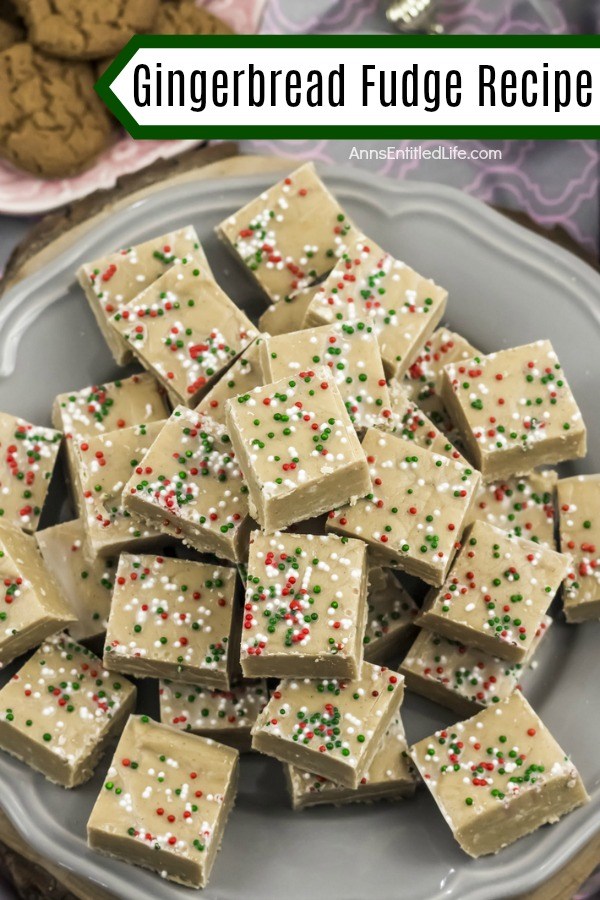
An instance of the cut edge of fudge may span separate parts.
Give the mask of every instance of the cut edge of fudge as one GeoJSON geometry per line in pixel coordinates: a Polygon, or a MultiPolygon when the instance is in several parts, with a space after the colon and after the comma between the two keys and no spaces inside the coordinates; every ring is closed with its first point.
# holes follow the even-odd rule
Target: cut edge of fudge
{"type": "Polygon", "coordinates": [[[598,518],[600,514],[600,474],[580,475],[558,480],[557,485],[557,505],[559,512],[559,534],[561,550],[573,554],[573,563],[563,583],[562,592],[563,610],[567,623],[574,624],[600,619],[600,526],[598,518]],[[568,518],[572,511],[573,492],[579,485],[584,489],[583,515],[578,524],[568,518]],[[583,591],[581,581],[584,580],[583,591]],[[586,587],[589,580],[590,586],[586,587]]]}

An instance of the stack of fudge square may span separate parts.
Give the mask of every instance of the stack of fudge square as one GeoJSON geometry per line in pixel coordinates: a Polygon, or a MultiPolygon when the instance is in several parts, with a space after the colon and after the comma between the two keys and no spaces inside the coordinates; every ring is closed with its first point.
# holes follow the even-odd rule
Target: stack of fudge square
{"type": "Polygon", "coordinates": [[[485,354],[459,335],[438,326],[445,314],[447,291],[393,257],[358,230],[311,166],[306,164],[222,222],[216,231],[270,303],[256,326],[220,287],[191,225],[83,265],[77,276],[117,365],[138,364],[139,375],[64,392],[54,401],[51,429],[5,414],[0,415],[0,569],[5,591],[0,606],[0,662],[4,665],[34,650],[0,691],[0,746],[65,788],[88,781],[108,744],[120,739],[87,826],[90,846],[188,885],[205,886],[235,799],[239,752],[254,749],[283,763],[293,808],[409,797],[423,780],[461,847],[472,856],[492,853],[588,800],[578,771],[522,695],[520,679],[553,621],[547,611],[558,593],[569,624],[600,618],[600,474],[559,479],[550,466],[586,455],[586,429],[558,359],[548,340],[485,354]],[[409,748],[400,714],[405,687],[444,705],[446,727],[409,748]],[[38,530],[44,503],[61,446],[75,518],[38,530]],[[136,688],[130,677],[158,679],[161,723],[135,713],[136,688]],[[420,583],[428,587],[422,605],[412,597],[420,583]]]}

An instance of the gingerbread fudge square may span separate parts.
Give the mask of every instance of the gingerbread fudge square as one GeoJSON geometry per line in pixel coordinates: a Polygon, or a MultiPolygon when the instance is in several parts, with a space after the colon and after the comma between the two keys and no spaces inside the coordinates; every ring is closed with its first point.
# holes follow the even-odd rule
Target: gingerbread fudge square
{"type": "Polygon", "coordinates": [[[247,492],[231,442],[223,427],[209,417],[179,406],[172,415],[132,476],[124,491],[125,507],[146,520],[166,534],[172,535],[200,552],[208,552],[233,562],[241,562],[246,557],[250,520],[248,514],[247,492]]]}
{"type": "Polygon", "coordinates": [[[291,378],[285,378],[227,401],[227,428],[248,488],[250,512],[264,531],[272,532],[308,518],[318,516],[337,504],[356,501],[371,489],[368,465],[334,378],[327,368],[310,368],[291,378]]]}
{"type": "Polygon", "coordinates": [[[146,716],[131,716],[123,732],[106,778],[87,825],[89,846],[94,850],[158,872],[164,878],[194,888],[205,888],[223,837],[226,821],[234,805],[238,780],[239,756],[236,750],[192,734],[186,734],[151,720],[146,716]]]}
{"type": "Polygon", "coordinates": [[[330,271],[356,232],[346,214],[318,176],[313,163],[306,163],[222,222],[216,229],[218,235],[250,272],[258,285],[273,304],[286,300],[330,271]]]}
{"type": "Polygon", "coordinates": [[[444,366],[442,398],[460,435],[468,456],[486,481],[527,474],[536,468],[586,456],[586,430],[582,417],[551,343],[545,339],[537,342],[444,366]]]}
{"type": "Polygon", "coordinates": [[[388,377],[401,378],[418,348],[431,333],[444,313],[447,297],[447,292],[393,257],[362,234],[351,245],[332,271],[319,287],[308,307],[304,325],[312,326],[342,322],[355,325],[359,322],[371,325],[378,339],[384,366],[388,377]]]}
{"type": "Polygon", "coordinates": [[[79,443],[77,447],[79,466],[79,481],[82,492],[83,517],[89,550],[92,555],[114,556],[124,549],[148,549],[160,544],[160,532],[149,526],[136,514],[125,508],[122,497],[125,486],[133,472],[138,479],[143,472],[141,461],[163,427],[164,422],[154,422],[149,424],[131,427],[90,438],[79,443]]]}
{"type": "Polygon", "coordinates": [[[482,711],[472,718],[442,730],[411,747],[412,757],[443,816],[463,850],[472,857],[493,854],[546,823],[554,822],[589,799],[579,773],[520,692],[516,691],[505,701],[482,711]]]}
{"type": "Polygon", "coordinates": [[[521,537],[552,549],[556,548],[555,535],[555,511],[554,496],[558,476],[552,469],[538,472],[532,472],[529,476],[515,477],[480,485],[473,509],[473,518],[481,520],[505,531],[511,536],[521,537]]]}
{"type": "Polygon", "coordinates": [[[286,377],[296,377],[302,371],[322,365],[326,366],[334,377],[351,420],[358,430],[385,422],[390,416],[390,398],[377,339],[370,325],[341,323],[330,326],[322,326],[275,337],[270,337],[264,342],[262,352],[262,365],[266,381],[271,382],[286,377]]]}
{"type": "Polygon", "coordinates": [[[468,467],[470,464],[451,441],[408,396],[403,383],[393,380],[389,386],[389,390],[391,402],[391,414],[383,426],[379,422],[377,426],[429,450],[459,462],[468,467]]]}
{"type": "Polygon", "coordinates": [[[363,656],[363,642],[367,611],[367,547],[363,542],[347,538],[276,532],[270,536],[257,531],[251,534],[247,575],[241,653],[242,671],[246,677],[311,677],[357,678],[360,674],[363,656]]]}
{"type": "Polygon", "coordinates": [[[525,666],[533,656],[552,623],[551,616],[544,616],[524,663],[511,663],[433,632],[422,630],[400,666],[400,672],[404,675],[407,688],[444,706],[463,716],[473,715],[481,709],[498,703],[507,698],[517,688],[525,666]]]}
{"type": "Polygon", "coordinates": [[[559,480],[557,486],[560,529],[560,546],[562,551],[571,555],[573,561],[563,585],[563,605],[567,621],[575,623],[600,618],[600,474],[578,476],[559,480]]]}
{"type": "Polygon", "coordinates": [[[159,556],[122,553],[119,561],[107,630],[104,661],[107,668],[141,677],[165,677],[222,689],[229,688],[232,669],[238,653],[240,612],[235,605],[236,573],[235,568],[159,556]]]}
{"type": "Polygon", "coordinates": [[[521,662],[527,657],[541,622],[569,568],[570,557],[520,538],[508,536],[505,532],[477,520],[464,534],[460,551],[444,584],[439,590],[431,591],[426,598],[418,623],[424,627],[511,662],[521,662]]]}
{"type": "Polygon", "coordinates": [[[246,348],[233,364],[219,379],[212,389],[205,395],[196,408],[198,412],[210,416],[216,423],[225,424],[226,414],[226,400],[248,392],[264,384],[264,375],[261,364],[261,350],[267,336],[261,334],[246,348]]]}
{"type": "Polygon", "coordinates": [[[262,680],[248,681],[233,685],[229,690],[214,690],[199,686],[164,680],[159,684],[161,722],[178,729],[207,737],[236,748],[241,752],[249,752],[251,748],[251,730],[258,716],[269,700],[269,694],[266,682],[262,680]]]}
{"type": "Polygon", "coordinates": [[[15,528],[0,526],[0,596],[3,600],[0,609],[0,668],[39,643],[50,635],[74,623],[75,615],[61,595],[60,589],[45,566],[36,544],[35,538],[15,528]]]}
{"type": "Polygon", "coordinates": [[[448,431],[452,427],[441,397],[442,378],[444,366],[450,363],[463,363],[482,353],[459,334],[442,327],[436,330],[412,359],[402,384],[407,390],[409,396],[433,421],[441,430],[448,431]]]}
{"type": "Polygon", "coordinates": [[[402,721],[399,712],[389,727],[367,772],[356,789],[347,788],[321,776],[315,775],[288,764],[283,767],[293,809],[298,810],[320,805],[333,805],[338,806],[358,802],[371,802],[384,799],[397,801],[414,795],[417,783],[416,772],[409,753],[402,721]]]}
{"type": "Polygon", "coordinates": [[[165,391],[151,375],[144,373],[110,383],[96,385],[58,395],[53,404],[53,425],[64,433],[69,474],[76,505],[81,503],[81,491],[77,481],[78,466],[77,461],[77,446],[87,438],[138,425],[165,419],[168,415],[165,391]]]}
{"type": "Polygon", "coordinates": [[[109,320],[120,307],[126,305],[153,283],[173,265],[190,261],[210,274],[210,269],[196,232],[191,225],[181,229],[149,240],[141,244],[120,250],[81,266],[77,276],[103,335],[117,363],[123,366],[134,358],[132,350],[120,334],[109,325],[109,320]]]}
{"type": "Polygon", "coordinates": [[[368,771],[382,740],[401,704],[404,691],[404,678],[392,670],[364,662],[359,680],[322,679],[284,680],[278,685],[268,704],[259,716],[252,732],[254,749],[350,788],[357,788],[368,771]]]}
{"type": "Polygon", "coordinates": [[[461,534],[470,512],[473,498],[479,482],[479,473],[445,456],[441,456],[394,435],[388,435],[376,429],[368,429],[362,444],[368,463],[373,486],[371,493],[353,505],[344,505],[330,513],[327,526],[329,530],[366,541],[372,549],[372,562],[396,567],[433,585],[442,584],[457,549],[461,534]]]}
{"type": "Polygon", "coordinates": [[[243,311],[233,303],[206,269],[190,261],[174,265],[134,299],[120,308],[109,320],[109,325],[126,340],[143,366],[159,380],[170,395],[183,405],[195,407],[202,396],[226,368],[257,335],[257,331],[243,311]]]}
{"type": "Polygon", "coordinates": [[[71,637],[76,640],[89,639],[105,633],[109,613],[117,563],[115,558],[92,557],[87,547],[85,529],[82,519],[76,519],[37,532],[35,538],[47,568],[76,619],[68,628],[71,637]]]}
{"type": "Polygon", "coordinates": [[[381,665],[393,655],[398,656],[415,633],[415,621],[419,611],[418,606],[390,569],[372,566],[369,572],[369,587],[367,597],[368,612],[365,633],[363,640],[364,658],[370,662],[381,665]]]}
{"type": "Polygon", "coordinates": [[[107,746],[119,733],[135,704],[136,688],[126,679],[118,679],[103,669],[101,661],[86,648],[76,643],[66,635],[61,634],[47,640],[0,691],[0,748],[39,771],[48,779],[67,788],[73,788],[89,780],[107,746]]]}
{"type": "Polygon", "coordinates": [[[37,529],[63,436],[59,431],[34,425],[10,414],[0,412],[0,524],[21,528],[30,534],[37,529]]]}

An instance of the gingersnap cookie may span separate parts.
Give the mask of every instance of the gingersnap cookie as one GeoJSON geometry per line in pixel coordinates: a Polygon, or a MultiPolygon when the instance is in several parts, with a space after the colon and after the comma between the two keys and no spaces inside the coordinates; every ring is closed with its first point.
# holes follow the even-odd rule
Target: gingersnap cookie
{"type": "Polygon", "coordinates": [[[72,175],[86,167],[109,143],[112,127],[107,111],[93,89],[94,77],[90,64],[60,61],[46,56],[25,43],[19,43],[0,53],[0,83],[5,87],[0,94],[0,155],[18,167],[42,177],[63,177],[72,175]]]}
{"type": "Polygon", "coordinates": [[[134,34],[148,31],[152,28],[159,6],[159,0],[60,0],[60,4],[53,0],[15,0],[16,6],[26,22],[29,41],[38,48],[49,54],[60,58],[81,60],[98,59],[117,53],[134,34]]]}
{"type": "Polygon", "coordinates": [[[195,0],[170,0],[161,4],[152,29],[152,34],[192,35],[194,34],[203,35],[234,34],[233,30],[220,19],[206,10],[196,6],[195,0]]]}

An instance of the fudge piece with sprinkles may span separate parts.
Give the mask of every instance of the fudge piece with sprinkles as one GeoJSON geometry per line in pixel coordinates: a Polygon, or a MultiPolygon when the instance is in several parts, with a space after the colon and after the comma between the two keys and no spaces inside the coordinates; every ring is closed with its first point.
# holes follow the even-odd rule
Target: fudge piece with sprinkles
{"type": "Polygon", "coordinates": [[[233,562],[245,560],[250,523],[248,512],[247,491],[230,440],[223,427],[209,417],[179,406],[174,412],[126,486],[123,494],[125,507],[145,519],[163,532],[174,536],[200,552],[208,552],[233,562]]]}
{"type": "Polygon", "coordinates": [[[383,250],[362,234],[355,241],[315,293],[306,313],[304,326],[312,326],[342,322],[352,324],[363,322],[371,325],[378,339],[384,366],[388,377],[401,378],[418,348],[431,333],[443,315],[447,298],[447,292],[383,250]]]}
{"type": "Polygon", "coordinates": [[[441,397],[443,369],[446,364],[465,362],[480,354],[480,350],[472,345],[461,335],[443,327],[436,330],[412,359],[403,382],[409,396],[433,421],[441,429],[446,432],[453,429],[441,397]]]}
{"type": "Polygon", "coordinates": [[[466,466],[470,465],[445,433],[443,433],[409,397],[402,383],[396,380],[392,380],[389,386],[389,390],[391,402],[391,416],[385,420],[384,426],[377,422],[378,427],[382,427],[386,430],[429,450],[457,461],[466,466]]]}
{"type": "Polygon", "coordinates": [[[89,550],[92,555],[114,556],[124,549],[135,549],[150,548],[159,544],[160,532],[146,524],[139,516],[125,508],[122,497],[124,487],[133,472],[138,479],[143,472],[141,465],[142,458],[161,430],[164,422],[153,422],[146,425],[140,425],[89,438],[78,445],[79,478],[82,494],[83,517],[89,550]]]}
{"type": "Polygon", "coordinates": [[[326,367],[302,371],[295,378],[284,378],[227,401],[227,428],[248,488],[250,513],[265,531],[271,532],[327,511],[336,504],[354,501],[371,490],[368,465],[334,378],[326,367]]]}
{"type": "Polygon", "coordinates": [[[50,635],[72,624],[75,618],[74,614],[62,597],[59,589],[46,567],[37,548],[35,538],[15,528],[0,526],[0,596],[2,600],[0,608],[0,668],[39,643],[50,635]]]}
{"type": "Polygon", "coordinates": [[[473,509],[473,517],[503,530],[512,536],[521,537],[552,549],[557,548],[554,535],[555,525],[555,515],[554,494],[558,476],[552,469],[538,472],[532,472],[529,476],[515,477],[480,485],[473,509]]]}
{"type": "Polygon", "coordinates": [[[356,232],[346,214],[318,176],[313,163],[306,163],[219,224],[216,230],[218,235],[248,270],[272,303],[285,301],[330,271],[338,258],[342,256],[356,232]]]}
{"type": "Polygon", "coordinates": [[[77,640],[89,639],[105,633],[109,613],[117,563],[115,558],[92,557],[86,545],[84,524],[80,518],[38,531],[36,537],[37,544],[46,565],[76,619],[68,628],[71,637],[77,640]]]}
{"type": "Polygon", "coordinates": [[[545,824],[554,822],[589,799],[578,771],[520,692],[516,691],[506,700],[415,744],[411,749],[411,755],[444,818],[462,849],[472,857],[492,854],[545,824]]]}
{"type": "Polygon", "coordinates": [[[533,542],[509,536],[504,532],[481,521],[475,521],[464,534],[460,551],[444,584],[439,590],[431,591],[426,598],[417,624],[511,662],[522,662],[527,656],[542,620],[570,566],[570,558],[533,542]]]}
{"type": "Polygon", "coordinates": [[[368,771],[383,738],[399,709],[404,694],[404,678],[394,671],[364,662],[360,679],[348,680],[324,679],[283,680],[277,687],[268,704],[259,716],[252,732],[254,749],[350,788],[357,788],[368,771]]]}
{"type": "Polygon", "coordinates": [[[59,431],[35,425],[7,413],[0,412],[0,523],[21,528],[29,534],[37,529],[63,436],[59,431]]]}
{"type": "Polygon", "coordinates": [[[165,271],[178,262],[192,260],[209,274],[210,269],[197,235],[193,227],[189,225],[181,229],[149,240],[141,244],[120,250],[81,266],[77,276],[103,335],[117,363],[123,365],[131,361],[133,355],[127,343],[108,323],[109,318],[123,305],[128,303],[160,277],[165,271]]]}
{"type": "Polygon", "coordinates": [[[362,444],[370,469],[372,492],[352,505],[345,505],[330,513],[327,526],[329,530],[366,541],[372,549],[372,561],[396,567],[433,585],[442,585],[458,546],[461,534],[468,517],[479,480],[478,473],[445,456],[441,456],[400,437],[386,434],[376,429],[368,429],[362,444]]]}
{"type": "Polygon", "coordinates": [[[575,623],[600,618],[600,474],[573,477],[559,480],[557,486],[561,550],[571,555],[573,560],[563,584],[563,605],[567,621],[575,623]]]}
{"type": "Polygon", "coordinates": [[[467,454],[486,481],[527,474],[535,468],[585,456],[586,450],[586,429],[580,412],[551,343],[545,339],[534,343],[450,364],[444,367],[442,398],[460,435],[467,454]]]}
{"type": "Polygon", "coordinates": [[[152,555],[133,555],[124,552],[120,557],[108,624],[103,663],[111,670],[141,677],[161,677],[181,680],[214,688],[228,689],[239,646],[239,626],[241,611],[236,609],[236,568],[152,555]]]}
{"type": "Polygon", "coordinates": [[[255,530],[251,535],[247,573],[243,628],[241,644],[241,666],[245,677],[322,677],[359,678],[363,657],[363,646],[367,609],[367,552],[365,543],[353,539],[277,532],[269,536],[255,530]]]}
{"type": "Polygon", "coordinates": [[[486,653],[424,629],[420,633],[400,667],[400,672],[404,675],[407,688],[447,707],[459,715],[470,716],[482,709],[500,702],[508,697],[518,686],[525,667],[535,653],[540,642],[552,624],[552,618],[546,615],[538,628],[526,659],[521,663],[510,663],[486,653]]]}
{"type": "Polygon", "coordinates": [[[351,420],[358,430],[386,422],[390,416],[390,399],[377,339],[370,325],[341,323],[328,326],[322,326],[266,339],[262,347],[262,365],[266,381],[272,382],[285,377],[295,377],[307,369],[325,365],[334,377],[351,420]]]}
{"type": "Polygon", "coordinates": [[[345,787],[330,780],[287,764],[283,767],[293,809],[298,810],[320,805],[342,805],[358,802],[371,802],[384,799],[391,800],[400,800],[414,795],[417,783],[415,769],[409,754],[403,726],[399,713],[397,714],[387,731],[367,772],[361,779],[359,786],[355,789],[345,787]]]}
{"type": "Polygon", "coordinates": [[[94,850],[158,872],[164,878],[194,888],[205,888],[222,839],[227,819],[234,805],[238,781],[239,755],[236,750],[208,739],[179,731],[151,720],[146,716],[131,716],[126,725],[87,826],[89,846],[94,850]]]}
{"type": "Polygon", "coordinates": [[[372,663],[379,664],[388,661],[392,654],[399,655],[416,631],[414,624],[419,611],[418,606],[390,569],[372,565],[369,572],[369,585],[367,597],[368,612],[365,633],[363,640],[364,659],[372,663]]]}
{"type": "Polygon", "coordinates": [[[52,418],[54,426],[64,432],[68,468],[74,500],[81,508],[81,490],[77,482],[78,467],[76,447],[87,438],[117,430],[164,419],[168,416],[168,410],[165,391],[150,374],[144,373],[110,383],[95,385],[58,395],[54,401],[52,418]]]}
{"type": "Polygon", "coordinates": [[[108,320],[111,327],[126,340],[143,366],[159,380],[172,398],[189,407],[195,407],[203,395],[229,365],[257,335],[257,331],[243,311],[236,306],[219,286],[210,273],[192,261],[174,265],[150,286],[117,312],[108,320]]]}
{"type": "Polygon", "coordinates": [[[44,775],[48,779],[67,788],[73,788],[89,780],[107,746],[120,731],[127,717],[135,705],[136,689],[127,679],[115,677],[103,669],[101,661],[86,648],[76,643],[65,634],[48,639],[0,691],[0,748],[21,760],[44,775]]]}
{"type": "Polygon", "coordinates": [[[205,395],[196,408],[197,411],[209,416],[216,422],[220,424],[225,424],[226,400],[249,391],[264,384],[264,375],[260,361],[261,351],[266,335],[260,335],[246,348],[233,364],[219,379],[212,389],[205,395]]]}
{"type": "Polygon", "coordinates": [[[159,690],[161,721],[165,724],[233,746],[241,752],[249,752],[251,748],[251,730],[258,716],[269,700],[269,694],[266,682],[262,680],[248,681],[234,685],[228,690],[213,690],[198,686],[165,680],[160,682],[159,690]]]}

